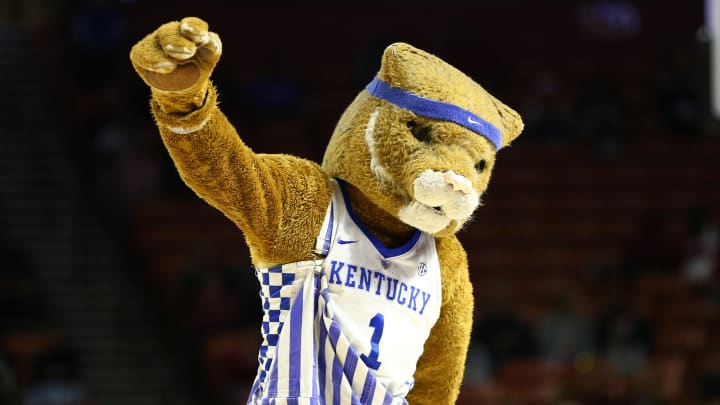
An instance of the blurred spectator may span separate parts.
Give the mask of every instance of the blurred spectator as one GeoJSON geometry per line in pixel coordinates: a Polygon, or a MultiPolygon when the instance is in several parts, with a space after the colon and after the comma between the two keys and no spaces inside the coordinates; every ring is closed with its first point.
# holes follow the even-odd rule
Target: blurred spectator
{"type": "Polygon", "coordinates": [[[587,33],[598,39],[612,40],[629,39],[637,36],[641,33],[642,27],[642,21],[641,14],[636,5],[632,1],[614,0],[594,0],[579,2],[578,11],[578,19],[581,26],[587,33]]]}
{"type": "Polygon", "coordinates": [[[236,325],[239,317],[238,311],[241,310],[236,292],[231,289],[233,287],[225,282],[227,275],[228,274],[219,269],[201,275],[193,298],[194,304],[190,314],[191,326],[193,331],[200,334],[209,335],[224,329],[228,329],[236,325]]]}
{"type": "Polygon", "coordinates": [[[261,317],[260,300],[258,296],[259,287],[253,281],[247,282],[253,272],[249,269],[239,268],[223,263],[220,253],[208,245],[200,245],[196,251],[182,283],[177,301],[180,306],[178,314],[183,314],[181,322],[186,322],[184,326],[191,336],[202,340],[215,334],[251,324],[257,326],[261,317]]]}
{"type": "Polygon", "coordinates": [[[23,251],[0,239],[0,282],[0,336],[6,331],[31,327],[44,322],[47,318],[43,299],[44,295],[33,274],[33,270],[28,257],[23,251]]]}
{"type": "Polygon", "coordinates": [[[25,252],[0,238],[0,309],[0,387],[0,404],[5,404],[4,399],[12,397],[14,393],[4,391],[3,386],[7,385],[10,387],[16,383],[19,388],[31,381],[36,369],[37,359],[45,354],[56,343],[55,335],[50,330],[45,298],[41,285],[35,277],[29,257],[25,252]]]}
{"type": "Polygon", "coordinates": [[[701,129],[703,123],[705,110],[701,94],[700,76],[696,70],[691,57],[686,49],[677,49],[665,60],[666,64],[658,70],[653,90],[655,109],[661,122],[667,131],[674,135],[681,136],[697,135],[701,129]]]}
{"type": "Polygon", "coordinates": [[[81,0],[70,22],[70,40],[73,69],[77,85],[86,90],[96,90],[105,86],[114,78],[119,67],[126,63],[126,37],[128,26],[126,19],[112,0],[81,0]]]}
{"type": "Polygon", "coordinates": [[[469,346],[464,377],[464,385],[473,388],[479,387],[485,384],[489,384],[494,372],[491,356],[484,344],[480,344],[473,340],[469,346]]]}
{"type": "Polygon", "coordinates": [[[523,105],[522,117],[526,125],[525,130],[535,138],[548,141],[567,141],[570,137],[574,127],[571,108],[560,88],[560,84],[555,74],[551,72],[540,73],[534,78],[532,87],[523,105]]]}
{"type": "Polygon", "coordinates": [[[575,114],[578,125],[578,134],[580,138],[595,147],[600,157],[611,159],[617,158],[622,152],[627,141],[627,127],[629,111],[626,100],[620,94],[614,81],[605,74],[597,74],[587,79],[582,83],[576,104],[575,114]]]}
{"type": "Polygon", "coordinates": [[[608,363],[612,365],[621,375],[632,376],[645,365],[654,345],[653,330],[649,321],[636,309],[623,292],[618,292],[618,296],[613,299],[608,307],[598,318],[596,329],[596,339],[599,351],[608,363]]]}
{"type": "Polygon", "coordinates": [[[583,264],[581,274],[584,282],[593,283],[599,285],[625,287],[632,280],[634,275],[626,267],[625,259],[619,259],[613,254],[609,254],[605,251],[588,258],[583,264]]]}
{"type": "MultiPolygon", "coordinates": [[[[121,114],[113,114],[108,119],[98,130],[94,137],[92,157],[92,164],[93,170],[87,176],[94,176],[94,179],[88,181],[93,187],[89,197],[93,199],[99,215],[104,221],[105,225],[117,235],[125,235],[130,232],[127,228],[129,224],[125,202],[135,196],[123,189],[120,168],[126,164],[128,152],[133,132],[128,121],[122,118],[121,114]]],[[[145,175],[137,176],[136,180],[139,184],[147,181],[145,175]]],[[[151,172],[148,177],[152,178],[151,172]]]]}
{"type": "Polygon", "coordinates": [[[17,382],[10,364],[5,360],[2,353],[0,351],[0,404],[15,405],[20,405],[19,390],[17,382]]]}
{"type": "Polygon", "coordinates": [[[143,132],[148,137],[139,137],[131,142],[124,158],[120,163],[118,170],[118,179],[119,191],[130,201],[139,201],[157,196],[162,191],[162,165],[154,151],[154,145],[156,145],[157,138],[143,132]]]}
{"type": "Polygon", "coordinates": [[[177,306],[178,321],[185,340],[190,344],[191,360],[195,365],[193,369],[198,372],[197,379],[205,384],[204,388],[214,404],[234,404],[246,401],[251,383],[257,370],[257,353],[260,343],[260,331],[261,309],[258,294],[259,288],[251,270],[245,267],[224,263],[220,252],[208,244],[201,244],[193,254],[186,274],[180,282],[178,294],[174,300],[177,306]]]}
{"type": "Polygon", "coordinates": [[[716,349],[702,357],[702,362],[695,390],[698,399],[702,401],[706,404],[716,404],[720,402],[720,350],[716,349]]]}
{"type": "Polygon", "coordinates": [[[102,188],[117,184],[116,175],[117,167],[124,161],[128,151],[133,132],[128,121],[119,114],[115,113],[109,117],[107,121],[100,127],[94,141],[94,150],[93,155],[96,159],[96,176],[97,189],[100,194],[110,194],[110,191],[106,191],[102,188]]]}
{"type": "Polygon", "coordinates": [[[631,388],[628,380],[617,375],[609,364],[600,361],[598,364],[584,372],[568,380],[566,389],[559,403],[565,405],[631,405],[631,388]]]}
{"type": "Polygon", "coordinates": [[[302,76],[294,69],[283,63],[270,63],[261,70],[262,74],[247,80],[242,90],[245,100],[243,114],[249,119],[258,123],[284,116],[302,114],[306,106],[306,85],[302,76]]]}
{"type": "Polygon", "coordinates": [[[118,106],[128,103],[125,98],[127,85],[121,75],[126,72],[127,62],[127,52],[130,46],[127,36],[129,25],[121,10],[121,5],[111,0],[80,0],[72,3],[71,14],[67,23],[68,29],[66,42],[67,52],[65,66],[72,80],[67,81],[65,90],[69,97],[63,100],[66,111],[63,117],[66,121],[65,141],[72,156],[72,161],[90,193],[94,191],[96,185],[94,177],[96,157],[93,153],[98,132],[120,108],[118,106]]]}
{"type": "Polygon", "coordinates": [[[481,314],[475,322],[473,334],[473,344],[487,352],[490,360],[490,369],[494,372],[498,370],[506,360],[531,356],[536,353],[536,345],[530,325],[521,319],[509,304],[511,300],[509,291],[504,286],[498,286],[491,290],[486,307],[481,309],[481,314]]]}
{"type": "Polygon", "coordinates": [[[25,108],[24,104],[16,101],[24,98],[23,86],[21,82],[0,76],[0,97],[8,100],[12,100],[15,102],[3,104],[4,109],[2,117],[0,120],[0,133],[14,135],[6,138],[9,140],[16,137],[29,127],[32,121],[28,119],[30,115],[27,108],[25,108]]]}
{"type": "Polygon", "coordinates": [[[219,404],[237,404],[246,402],[249,396],[252,383],[257,372],[258,364],[257,350],[261,343],[257,323],[251,327],[247,327],[241,330],[219,334],[207,340],[202,346],[203,356],[203,369],[208,388],[219,404]]]}
{"type": "Polygon", "coordinates": [[[631,381],[633,393],[633,405],[669,405],[678,401],[670,399],[677,399],[679,392],[673,392],[676,384],[682,387],[682,382],[677,380],[681,375],[666,372],[668,367],[661,366],[659,362],[654,362],[641,370],[631,381]]]}
{"type": "Polygon", "coordinates": [[[537,326],[538,345],[541,353],[547,360],[564,364],[570,364],[578,353],[592,352],[594,348],[592,325],[590,321],[580,313],[578,306],[577,299],[569,294],[560,294],[555,297],[552,307],[539,319],[537,326]]]}
{"type": "Polygon", "coordinates": [[[681,264],[681,270],[684,277],[690,285],[700,292],[706,291],[716,274],[718,263],[718,249],[720,245],[720,234],[717,224],[713,222],[708,211],[703,207],[696,207],[688,211],[686,219],[687,234],[684,248],[685,254],[681,264]]]}
{"type": "Polygon", "coordinates": [[[90,404],[89,397],[77,379],[77,361],[72,351],[65,347],[60,346],[46,356],[40,363],[38,378],[25,390],[24,405],[85,405],[90,404]]]}
{"type": "Polygon", "coordinates": [[[682,255],[672,228],[668,214],[662,211],[652,211],[643,218],[636,230],[635,234],[625,245],[624,261],[623,266],[629,279],[633,279],[642,274],[667,274],[677,271],[682,255]]]}

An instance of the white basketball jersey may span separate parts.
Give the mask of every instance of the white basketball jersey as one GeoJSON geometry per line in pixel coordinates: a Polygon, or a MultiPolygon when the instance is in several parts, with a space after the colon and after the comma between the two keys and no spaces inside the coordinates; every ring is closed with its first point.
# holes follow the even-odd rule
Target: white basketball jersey
{"type": "Polygon", "coordinates": [[[441,272],[434,239],[431,235],[417,231],[407,243],[400,247],[388,248],[370,233],[354,214],[343,183],[333,180],[333,200],[335,223],[330,250],[325,260],[324,267],[328,280],[329,296],[336,320],[356,351],[393,396],[405,396],[414,383],[413,377],[417,363],[431,329],[439,317],[441,302],[441,272]]]}
{"type": "Polygon", "coordinates": [[[425,342],[439,315],[441,303],[440,268],[433,237],[417,231],[405,245],[395,248],[387,248],[367,231],[354,215],[342,183],[332,180],[333,194],[315,249],[324,259],[292,263],[257,270],[264,312],[258,372],[247,404],[271,404],[406,405],[405,397],[414,384],[413,376],[425,342]]]}

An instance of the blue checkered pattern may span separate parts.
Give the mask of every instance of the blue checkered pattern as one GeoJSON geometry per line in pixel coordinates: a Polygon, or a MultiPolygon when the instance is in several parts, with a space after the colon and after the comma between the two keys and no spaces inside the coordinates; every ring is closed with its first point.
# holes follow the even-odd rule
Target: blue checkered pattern
{"type": "Polygon", "coordinates": [[[263,340],[259,353],[259,372],[258,377],[260,384],[265,381],[275,355],[278,339],[286,317],[289,312],[292,300],[297,291],[291,287],[295,280],[294,269],[283,271],[282,265],[258,270],[257,276],[261,286],[260,295],[264,313],[261,329],[263,340]]]}

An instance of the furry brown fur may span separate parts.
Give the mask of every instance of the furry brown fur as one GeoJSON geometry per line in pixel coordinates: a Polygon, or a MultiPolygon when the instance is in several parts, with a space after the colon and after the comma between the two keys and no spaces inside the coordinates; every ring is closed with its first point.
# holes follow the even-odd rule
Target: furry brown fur
{"type": "MultiPolygon", "coordinates": [[[[466,255],[455,234],[470,216],[442,214],[430,205],[417,203],[422,187],[430,187],[420,181],[424,172],[446,180],[437,193],[446,193],[449,201],[471,212],[488,184],[496,154],[494,146],[484,137],[453,123],[428,119],[361,92],[343,114],[328,145],[322,165],[291,156],[258,154],[245,145],[217,105],[217,96],[209,78],[222,50],[218,35],[207,32],[207,24],[193,17],[163,25],[132,48],[131,59],[136,70],[153,91],[152,110],[163,140],[183,180],[202,198],[220,210],[242,230],[250,248],[254,265],[261,267],[309,259],[331,195],[330,178],[335,177],[347,182],[352,206],[361,221],[387,246],[403,245],[416,227],[434,234],[442,272],[442,308],[417,367],[415,386],[408,398],[411,404],[450,404],[456,401],[462,377],[472,322],[473,300],[466,255]],[[418,140],[411,132],[421,126],[429,140],[418,140]],[[432,207],[436,215],[429,225],[424,222],[432,207]],[[466,202],[468,194],[476,197],[475,204],[466,202]]],[[[518,136],[522,129],[520,117],[461,72],[434,56],[405,44],[395,44],[386,48],[378,77],[394,86],[403,88],[421,96],[458,105],[489,121],[502,131],[504,146],[518,136]]]]}

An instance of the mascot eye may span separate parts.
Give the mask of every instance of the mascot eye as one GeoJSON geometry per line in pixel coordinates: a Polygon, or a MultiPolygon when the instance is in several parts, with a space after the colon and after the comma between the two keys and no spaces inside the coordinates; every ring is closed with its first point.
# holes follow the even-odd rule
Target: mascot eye
{"type": "Polygon", "coordinates": [[[431,141],[430,133],[430,127],[419,126],[416,121],[411,120],[407,122],[407,126],[411,131],[412,135],[418,140],[426,143],[431,141]]]}
{"type": "Polygon", "coordinates": [[[481,160],[475,165],[475,169],[480,173],[482,173],[484,170],[486,166],[486,162],[483,158],[483,160],[481,160]]]}

